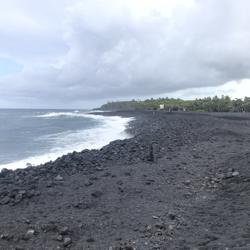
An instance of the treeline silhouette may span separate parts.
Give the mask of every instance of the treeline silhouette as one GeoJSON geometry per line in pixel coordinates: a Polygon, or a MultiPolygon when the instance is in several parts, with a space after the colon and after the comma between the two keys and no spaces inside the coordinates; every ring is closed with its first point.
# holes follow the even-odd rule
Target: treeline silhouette
{"type": "Polygon", "coordinates": [[[210,112],[250,112],[250,97],[246,97],[243,99],[232,99],[228,96],[223,96],[219,97],[215,96],[213,97],[208,97],[200,99],[190,100],[186,100],[170,98],[164,98],[141,100],[121,101],[109,102],[101,106],[100,110],[140,110],[149,109],[154,110],[159,109],[160,105],[164,104],[164,109],[171,111],[176,111],[181,110],[187,111],[210,112]]]}

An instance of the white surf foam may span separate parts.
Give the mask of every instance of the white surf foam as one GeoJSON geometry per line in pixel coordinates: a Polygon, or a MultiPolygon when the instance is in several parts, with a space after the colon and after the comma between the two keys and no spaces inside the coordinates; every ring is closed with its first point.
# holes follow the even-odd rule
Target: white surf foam
{"type": "Polygon", "coordinates": [[[77,112],[73,111],[75,112],[52,112],[40,115],[35,116],[35,117],[42,118],[50,118],[63,116],[66,117],[89,117],[89,114],[85,113],[81,113],[77,112]]]}
{"type": "Polygon", "coordinates": [[[75,131],[71,131],[55,134],[49,135],[41,139],[46,139],[54,142],[55,147],[45,154],[39,155],[14,162],[2,165],[0,165],[0,170],[4,168],[11,169],[26,168],[28,163],[35,166],[51,161],[55,160],[59,157],[65,154],[75,151],[79,152],[85,149],[99,149],[112,141],[119,139],[125,139],[131,136],[125,132],[126,127],[128,123],[134,119],[132,118],[124,118],[117,116],[107,117],[99,115],[95,115],[83,113],[71,112],[53,112],[38,116],[36,117],[47,118],[62,116],[66,116],[73,117],[78,116],[101,120],[102,121],[102,125],[96,128],[75,131]]]}
{"type": "MultiPolygon", "coordinates": [[[[68,118],[77,117],[82,117],[95,119],[100,120],[107,120],[108,117],[106,117],[99,115],[95,115],[88,113],[90,112],[84,112],[84,113],[77,111],[73,111],[75,112],[52,112],[35,116],[35,117],[40,118],[51,118],[64,117],[70,117],[68,118]]],[[[103,113],[103,111],[96,112],[95,110],[95,113],[103,113]]],[[[106,110],[105,112],[107,112],[106,110]]]]}

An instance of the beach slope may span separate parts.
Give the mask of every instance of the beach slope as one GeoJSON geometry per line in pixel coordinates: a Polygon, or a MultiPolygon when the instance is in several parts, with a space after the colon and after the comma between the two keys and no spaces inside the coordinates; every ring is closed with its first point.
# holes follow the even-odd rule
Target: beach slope
{"type": "Polygon", "coordinates": [[[100,150],[85,150],[79,153],[72,153],[44,165],[13,171],[3,170],[0,175],[0,249],[32,250],[37,249],[97,249],[103,250],[134,249],[138,250],[157,249],[250,249],[250,116],[246,114],[225,114],[171,113],[156,111],[125,111],[105,113],[105,115],[117,115],[137,118],[129,124],[128,132],[134,136],[130,139],[114,141],[100,150]]]}

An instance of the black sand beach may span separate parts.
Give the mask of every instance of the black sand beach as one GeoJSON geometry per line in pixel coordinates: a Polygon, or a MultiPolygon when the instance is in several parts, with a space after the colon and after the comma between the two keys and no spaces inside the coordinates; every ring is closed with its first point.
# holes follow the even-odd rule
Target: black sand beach
{"type": "Polygon", "coordinates": [[[250,115],[245,113],[237,114],[230,113],[224,114],[172,113],[153,111],[138,112],[126,111],[107,113],[104,115],[118,115],[137,118],[130,125],[129,132],[135,137],[121,141],[114,141],[100,150],[85,150],[80,153],[73,153],[62,157],[55,161],[42,166],[13,171],[3,170],[0,175],[0,249],[7,250],[80,249],[114,250],[123,249],[130,250],[175,249],[250,249],[250,115]]]}

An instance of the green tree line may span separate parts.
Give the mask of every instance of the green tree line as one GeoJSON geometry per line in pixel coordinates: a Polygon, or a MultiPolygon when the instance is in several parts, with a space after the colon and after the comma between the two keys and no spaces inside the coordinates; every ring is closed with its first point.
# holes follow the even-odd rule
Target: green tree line
{"type": "Polygon", "coordinates": [[[223,96],[219,97],[215,96],[213,97],[208,97],[199,99],[191,100],[186,100],[171,98],[164,98],[140,100],[122,101],[109,102],[105,104],[100,107],[101,110],[132,110],[159,109],[160,105],[164,104],[164,108],[167,110],[174,111],[183,110],[188,111],[211,112],[250,112],[250,97],[246,97],[243,99],[232,99],[228,96],[223,96]]]}

